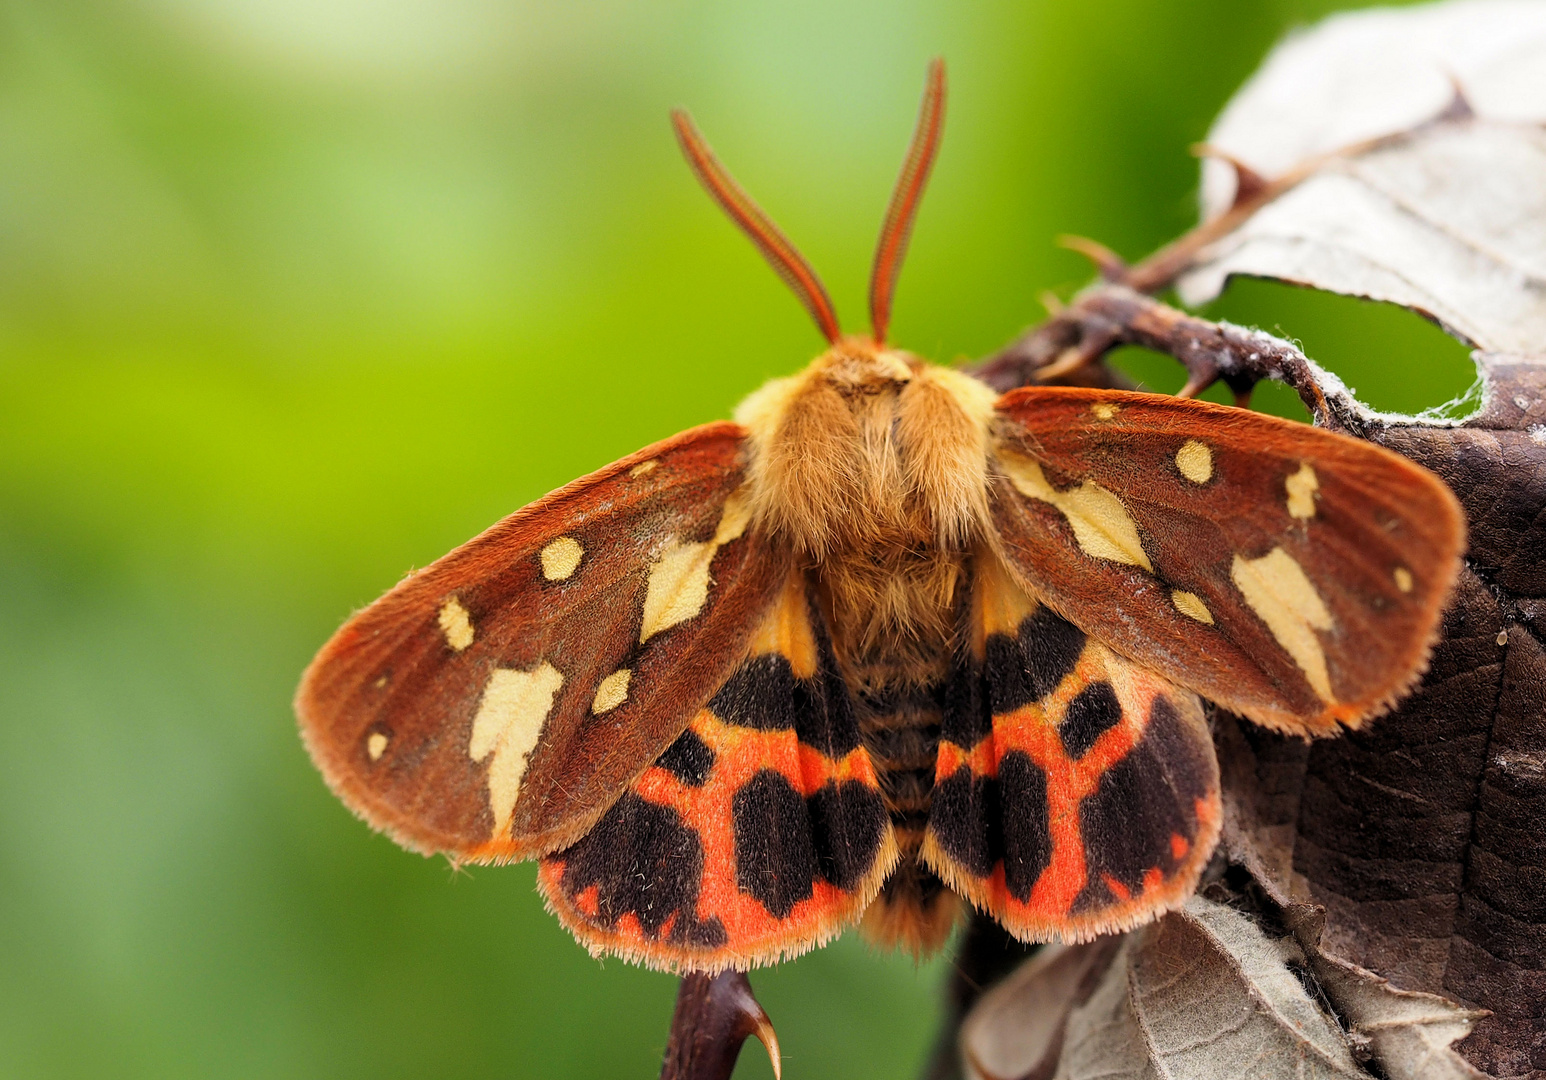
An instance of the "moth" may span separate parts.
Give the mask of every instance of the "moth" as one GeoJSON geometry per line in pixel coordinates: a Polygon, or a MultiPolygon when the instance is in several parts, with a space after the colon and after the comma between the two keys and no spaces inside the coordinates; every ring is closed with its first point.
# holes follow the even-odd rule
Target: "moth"
{"type": "Polygon", "coordinates": [[[1454,496],[1433,474],[1380,447],[1297,423],[1190,399],[1118,390],[1028,386],[999,395],[969,375],[890,346],[887,333],[895,282],[941,135],[946,79],[935,61],[909,152],[885,217],[869,289],[871,334],[846,336],[813,269],[719,164],[686,114],[672,115],[683,150],[701,181],[795,292],[829,344],[805,370],[757,389],[733,415],[657,443],[537,500],[400,584],[347,621],[306,670],[296,701],[304,740],[328,784],[355,813],[409,849],[484,864],[537,858],[544,901],[587,949],[674,971],[740,969],[800,954],[859,922],[873,941],[925,953],[941,946],[969,904],[1025,940],[1080,940],[1141,924],[1187,900],[1220,835],[1220,782],[1203,699],[1279,732],[1320,737],[1363,724],[1402,698],[1422,673],[1466,543],[1454,496]]]}

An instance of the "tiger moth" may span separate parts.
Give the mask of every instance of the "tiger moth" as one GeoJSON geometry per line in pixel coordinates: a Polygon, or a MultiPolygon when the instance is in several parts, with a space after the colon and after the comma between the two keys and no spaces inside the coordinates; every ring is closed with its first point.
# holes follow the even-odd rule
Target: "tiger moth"
{"type": "Polygon", "coordinates": [[[412,850],[480,863],[537,859],[544,901],[587,949],[678,972],[742,969],[797,955],[860,923],[871,940],[923,954],[939,948],[968,907],[988,913],[1019,939],[1077,941],[1142,924],[1186,902],[1220,835],[1220,784],[1203,699],[1281,733],[1320,737],[1363,724],[1405,695],[1422,673],[1465,543],[1457,500],[1434,475],[1386,449],[1310,426],[1189,399],[1117,390],[1030,386],[999,395],[969,375],[899,350],[887,342],[891,296],[939,140],[946,84],[935,62],[910,150],[885,219],[870,283],[871,334],[846,336],[813,269],[717,162],[685,113],[672,117],[690,165],[808,309],[830,346],[805,369],[755,391],[733,414],[646,448],[537,500],[400,584],[348,620],[308,667],[296,698],[304,740],[330,787],[362,818],[412,850]]]}

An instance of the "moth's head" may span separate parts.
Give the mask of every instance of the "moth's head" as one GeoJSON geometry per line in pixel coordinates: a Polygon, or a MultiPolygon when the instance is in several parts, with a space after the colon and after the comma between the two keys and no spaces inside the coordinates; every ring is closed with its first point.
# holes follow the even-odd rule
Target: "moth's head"
{"type": "Polygon", "coordinates": [[[846,398],[862,399],[897,393],[912,379],[920,361],[910,355],[879,344],[867,337],[851,336],[841,339],[812,363],[809,373],[822,380],[846,398]]]}
{"type": "Polygon", "coordinates": [[[945,98],[945,76],[942,60],[931,61],[919,119],[903,167],[886,213],[872,269],[869,294],[872,333],[867,337],[843,335],[828,293],[807,261],[719,163],[686,113],[678,109],[671,114],[686,159],[711,195],[745,232],[804,305],[831,346],[812,366],[828,373],[835,385],[852,387],[855,393],[877,393],[906,382],[917,362],[885,345],[895,285],[921,197],[939,146],[945,98]]]}
{"type": "Polygon", "coordinates": [[[903,391],[926,365],[910,354],[876,343],[872,338],[856,335],[841,338],[796,375],[770,380],[743,400],[734,412],[734,419],[752,431],[755,441],[765,444],[790,416],[793,409],[805,415],[821,418],[820,426],[825,433],[856,433],[866,417],[890,425],[903,391]]]}

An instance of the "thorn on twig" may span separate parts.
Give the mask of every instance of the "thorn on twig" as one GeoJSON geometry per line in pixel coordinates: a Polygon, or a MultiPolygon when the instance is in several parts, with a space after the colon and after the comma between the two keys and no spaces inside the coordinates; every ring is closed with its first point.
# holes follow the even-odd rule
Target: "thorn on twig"
{"type": "Polygon", "coordinates": [[[1094,264],[1103,280],[1110,282],[1120,281],[1126,274],[1128,267],[1127,262],[1110,249],[1095,240],[1075,235],[1061,235],[1055,240],[1059,246],[1083,255],[1091,260],[1094,264]]]}
{"type": "Polygon", "coordinates": [[[1230,209],[1258,200],[1270,185],[1270,181],[1265,177],[1230,153],[1210,144],[1198,143],[1190,148],[1194,156],[1219,160],[1231,166],[1235,173],[1236,186],[1230,209]]]}
{"type": "Polygon", "coordinates": [[[1036,380],[1043,383],[1054,382],[1068,377],[1095,362],[1104,351],[1104,347],[1092,348],[1086,345],[1068,347],[1049,363],[1035,372],[1036,380]]]}
{"type": "Polygon", "coordinates": [[[1474,119],[1476,114],[1461,82],[1453,72],[1447,72],[1446,76],[1451,86],[1452,93],[1450,99],[1444,108],[1434,116],[1432,122],[1450,122],[1474,119]]]}
{"type": "Polygon", "coordinates": [[[781,1057],[777,1036],[769,1018],[756,999],[744,972],[727,971],[714,975],[693,972],[683,977],[679,988],[660,1080],[729,1080],[744,1040],[754,1035],[766,1049],[776,1078],[781,1077],[781,1057]]]}
{"type": "Polygon", "coordinates": [[[1194,398],[1207,389],[1218,379],[1216,371],[1206,371],[1190,370],[1188,380],[1176,394],[1177,397],[1187,399],[1194,398]]]}
{"type": "Polygon", "coordinates": [[[1041,291],[1038,295],[1038,299],[1050,317],[1055,318],[1065,309],[1066,305],[1051,289],[1041,291]]]}
{"type": "Polygon", "coordinates": [[[1231,391],[1234,397],[1235,406],[1242,409],[1248,408],[1254,389],[1261,377],[1253,371],[1234,371],[1222,375],[1222,380],[1231,391]]]}

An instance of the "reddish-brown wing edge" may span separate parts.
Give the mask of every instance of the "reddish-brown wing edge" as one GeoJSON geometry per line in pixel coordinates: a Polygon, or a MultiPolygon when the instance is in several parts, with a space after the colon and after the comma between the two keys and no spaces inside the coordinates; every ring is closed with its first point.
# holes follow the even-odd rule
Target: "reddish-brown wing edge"
{"type": "MultiPolygon", "coordinates": [[[[447,579],[477,579],[477,564],[486,557],[485,546],[521,549],[548,535],[550,527],[543,524],[550,516],[560,515],[587,497],[590,491],[643,463],[683,449],[723,452],[728,468],[741,451],[746,433],[739,423],[718,420],[669,437],[573,481],[528,504],[421,570],[411,572],[379,599],[354,613],[320,650],[303,673],[294,701],[303,743],[332,793],[356,816],[403,847],[424,855],[459,851],[457,861],[508,862],[538,857],[571,844],[590,829],[633,779],[653,763],[642,759],[630,776],[615,786],[614,798],[522,844],[485,855],[468,853],[461,839],[428,831],[397,809],[382,803],[348,766],[349,748],[327,739],[319,690],[331,663],[370,635],[374,623],[388,611],[422,599],[435,600],[448,590],[447,579]]],[[[694,715],[690,712],[682,720],[683,731],[694,715]]]]}
{"type": "MultiPolygon", "coordinates": [[[[1243,417],[1281,427],[1285,434],[1296,428],[1315,441],[1348,440],[1407,474],[1436,512],[1429,525],[1444,537],[1441,546],[1454,551],[1445,581],[1429,592],[1421,614],[1429,629],[1426,635],[1412,640],[1392,668],[1402,673],[1386,682],[1379,691],[1362,696],[1356,703],[1338,703],[1314,719],[1287,711],[1266,712],[1250,703],[1234,700],[1222,686],[1201,684],[1184,666],[1164,663],[1146,649],[1139,635],[1120,641],[1091,624],[1088,613],[1039,587],[1007,549],[1001,553],[1017,579],[1036,596],[1074,624],[1136,662],[1153,668],[1175,683],[1272,729],[1312,737],[1335,735],[1345,726],[1352,729],[1390,710],[1416,686],[1426,672],[1434,646],[1442,630],[1441,619],[1461,570],[1466,538],[1466,521],[1457,499],[1439,477],[1409,459],[1370,442],[1281,418],[1204,401],[1122,390],[1040,386],[1016,388],[1002,395],[995,406],[1000,416],[1023,429],[1010,437],[1012,441],[1036,430],[1035,415],[1053,409],[1082,412],[1099,403],[1133,403],[1193,415],[1188,422],[1200,438],[1217,437],[1218,430],[1235,426],[1243,417]]],[[[1121,572],[1140,571],[1123,566],[1121,572]]]]}

